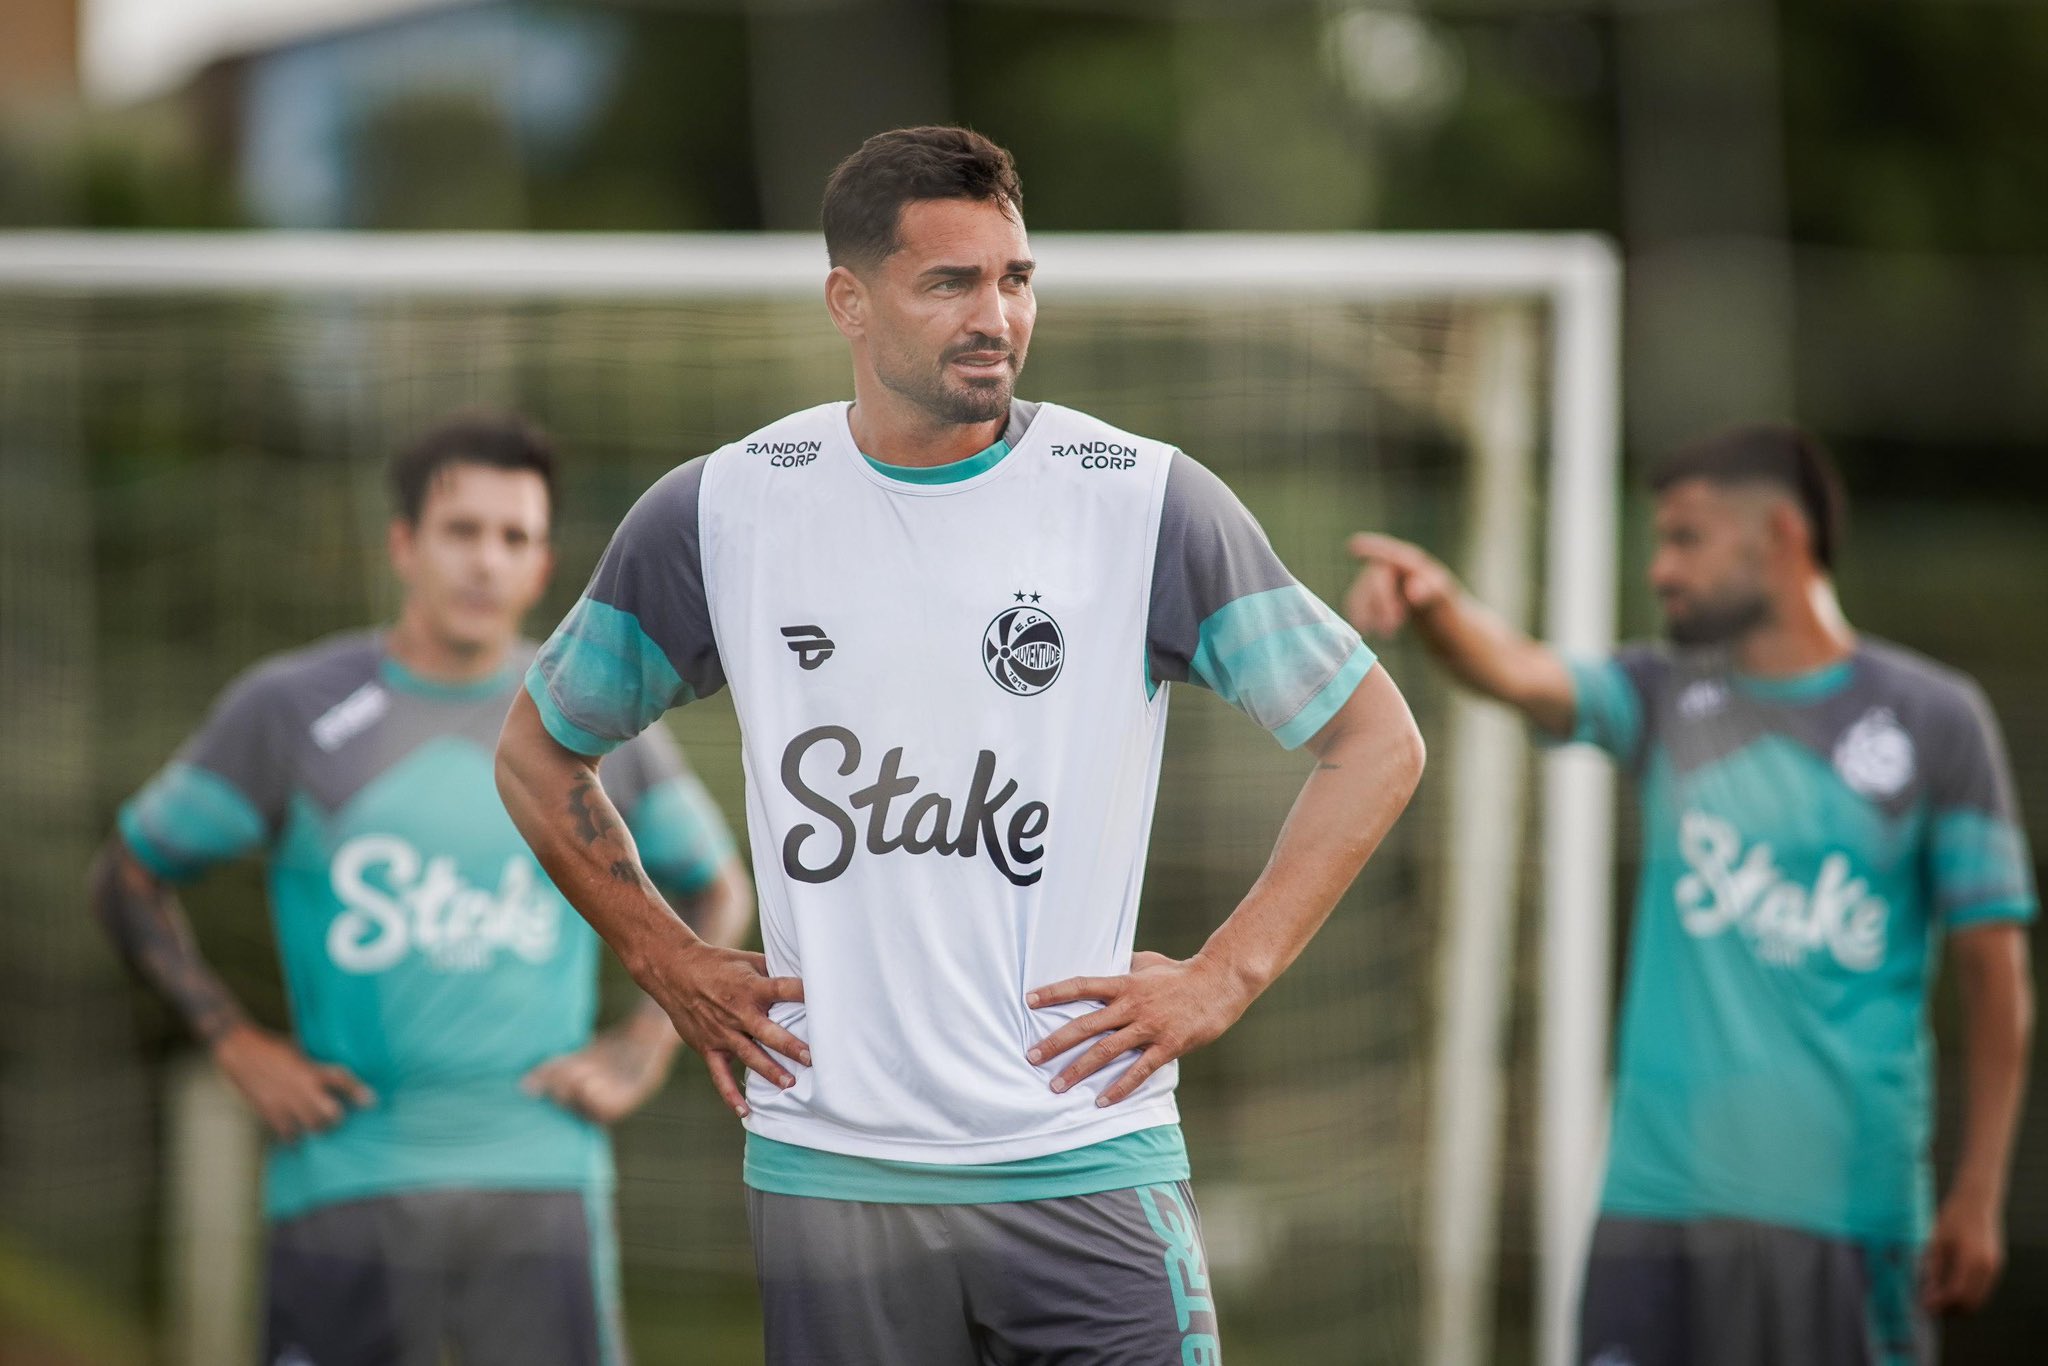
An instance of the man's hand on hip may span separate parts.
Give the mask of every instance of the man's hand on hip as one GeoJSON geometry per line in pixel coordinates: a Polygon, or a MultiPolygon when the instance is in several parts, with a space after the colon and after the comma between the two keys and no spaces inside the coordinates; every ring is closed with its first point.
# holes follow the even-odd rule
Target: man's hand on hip
{"type": "Polygon", "coordinates": [[[308,1134],[329,1129],[340,1123],[350,1106],[361,1107],[375,1103],[371,1090],[344,1067],[313,1062],[290,1040],[244,1021],[230,1029],[212,1044],[214,1061],[275,1137],[288,1143],[308,1134]]]}
{"type": "Polygon", "coordinates": [[[809,1067],[812,1056],[806,1044],[768,1017],[771,1004],[804,1000],[800,979],[769,976],[763,954],[724,948],[690,937],[681,946],[647,962],[634,976],[642,988],[663,1010],[684,1042],[704,1057],[719,1095],[743,1119],[750,1111],[732,1069],[735,1061],[785,1090],[796,1080],[768,1051],[809,1067]]]}
{"type": "Polygon", "coordinates": [[[1252,999],[1238,983],[1199,956],[1176,961],[1158,953],[1140,952],[1133,957],[1130,973],[1122,976],[1072,978],[1027,992],[1027,1005],[1042,1008],[1081,1001],[1101,1001],[1101,1008],[1068,1023],[1034,1045],[1026,1054],[1033,1064],[1056,1058],[1094,1037],[1098,1042],[1068,1064],[1051,1082],[1051,1089],[1062,1093],[1127,1053],[1139,1053],[1137,1060],[1098,1098],[1098,1106],[1112,1105],[1130,1096],[1162,1066],[1222,1035],[1243,1013],[1252,999]]]}
{"type": "Polygon", "coordinates": [[[665,1014],[649,1002],[578,1050],[549,1059],[532,1069],[522,1081],[522,1087],[598,1124],[612,1125],[637,1110],[662,1086],[679,1040],[665,1014]]]}

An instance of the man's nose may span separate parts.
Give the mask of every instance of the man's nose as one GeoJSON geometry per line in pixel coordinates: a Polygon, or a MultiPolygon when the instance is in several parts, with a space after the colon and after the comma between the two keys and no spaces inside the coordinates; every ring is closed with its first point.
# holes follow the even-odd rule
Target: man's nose
{"type": "Polygon", "coordinates": [[[998,340],[1006,340],[1010,331],[1010,319],[1004,296],[1000,288],[990,285],[977,290],[975,296],[975,307],[968,321],[969,328],[977,334],[998,340]]]}
{"type": "Polygon", "coordinates": [[[495,576],[505,571],[512,559],[512,548],[501,539],[486,537],[479,544],[475,557],[475,564],[480,571],[489,576],[495,576]]]}

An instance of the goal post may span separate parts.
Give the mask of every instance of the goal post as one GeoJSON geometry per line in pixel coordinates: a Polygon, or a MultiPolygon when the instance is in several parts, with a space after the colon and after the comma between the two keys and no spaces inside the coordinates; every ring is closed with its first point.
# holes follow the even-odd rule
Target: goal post
{"type": "MultiPolygon", "coordinates": [[[[1345,376],[1368,388],[1401,370],[1399,403],[1464,451],[1456,529],[1440,546],[1482,596],[1568,651],[1606,650],[1615,634],[1618,488],[1619,261],[1606,241],[1583,235],[1034,234],[1043,322],[1035,350],[1051,355],[1063,313],[1082,309],[1104,334],[1088,356],[1051,368],[1113,393],[1138,350],[1185,358],[1190,373],[1155,385],[1159,412],[1200,408],[1205,379],[1225,375],[1232,409],[1253,408],[1304,452],[1272,476],[1299,511],[1301,544],[1323,546],[1334,527],[1367,523],[1315,484],[1364,440],[1336,429],[1356,416],[1345,376]],[[1295,402],[1316,407],[1315,422],[1289,416],[1295,402]],[[1145,320],[1116,331],[1119,309],[1145,320]]],[[[0,232],[0,381],[23,403],[35,395],[34,329],[100,327],[87,313],[8,322],[19,302],[284,299],[316,311],[399,300],[435,300],[432,317],[367,333],[347,316],[291,324],[290,344],[308,356],[346,355],[339,377],[305,401],[375,433],[413,411],[415,389],[494,395],[540,383],[563,355],[599,371],[608,345],[678,367],[678,388],[751,414],[761,379],[704,377],[709,365],[766,371],[798,356],[806,382],[787,384],[792,409],[837,395],[816,390],[836,343],[766,316],[821,297],[825,253],[815,235],[211,233],[79,233],[0,232]],[[704,305],[717,316],[685,323],[628,312],[562,339],[472,320],[539,304],[587,309],[704,305]],[[378,368],[379,394],[359,395],[346,378],[378,368]],[[399,369],[426,361],[448,373],[408,379],[399,369]]],[[[1422,998],[1435,1013],[1417,1055],[1427,1133],[1417,1160],[1416,1353],[1433,1366],[1473,1366],[1491,1359],[1514,923],[1526,892],[1540,905],[1533,1154],[1537,1288],[1532,1334],[1542,1366],[1565,1366],[1604,1141],[1614,782],[1597,757],[1559,751],[1530,764],[1525,736],[1496,710],[1446,700],[1432,761],[1434,868],[1417,876],[1436,892],[1422,998]],[[1534,834],[1534,879],[1519,836],[1534,834]]],[[[1271,1262],[1280,1243],[1339,1236],[1285,1224],[1250,1177],[1218,1181],[1208,1222],[1220,1274],[1271,1262]]],[[[1291,1010],[1366,1009],[1342,993],[1385,979],[1363,973],[1297,990],[1291,1010]]],[[[1237,874],[1191,834],[1173,887],[1237,874]]],[[[1367,481],[1439,478],[1420,456],[1368,454],[1367,481]]],[[[1245,1056],[1244,1085],[1306,1082],[1316,1071],[1270,1073],[1276,1051],[1245,1056]]],[[[1186,814],[1191,829],[1235,832],[1242,815],[1186,814]]],[[[119,325],[174,339],[177,324],[154,312],[119,325]]],[[[1360,1063],[1360,1095],[1387,1073],[1377,1052],[1360,1063]]],[[[651,422],[687,401],[634,390],[649,407],[651,422]]],[[[1329,549],[1315,587],[1332,592],[1340,555],[1329,549]]],[[[350,589],[356,607],[372,601],[373,566],[350,589]]],[[[1190,703],[1181,720],[1205,737],[1205,715],[1190,703]]],[[[1340,1200],[1353,1223],[1378,1216],[1340,1200]]],[[[1219,738],[1215,764],[1239,762],[1219,738]]]]}

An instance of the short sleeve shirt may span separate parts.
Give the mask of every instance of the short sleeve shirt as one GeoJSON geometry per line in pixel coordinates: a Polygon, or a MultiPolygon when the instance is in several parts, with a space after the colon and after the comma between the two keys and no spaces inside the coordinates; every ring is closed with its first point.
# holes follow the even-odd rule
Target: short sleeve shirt
{"type": "Polygon", "coordinates": [[[1718,659],[1632,646],[1607,659],[1574,662],[1576,738],[1605,748],[1639,777],[1645,851],[1620,1038],[1614,1126],[1604,1206],[1614,1212],[1666,1218],[1741,1217],[1832,1235],[1917,1242],[1929,1223],[1930,1051],[1924,1012],[1941,935],[1984,925],[2027,922],[2037,913],[2031,870],[1998,725],[1970,679],[1899,648],[1868,640],[1836,666],[1790,680],[1745,677],[1718,659]]]}

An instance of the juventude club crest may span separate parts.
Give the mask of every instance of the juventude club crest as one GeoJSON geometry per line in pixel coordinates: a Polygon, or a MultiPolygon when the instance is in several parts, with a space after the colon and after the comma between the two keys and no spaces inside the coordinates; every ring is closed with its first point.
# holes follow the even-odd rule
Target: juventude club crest
{"type": "Polygon", "coordinates": [[[1851,789],[1866,797],[1882,800],[1896,796],[1912,782],[1916,768],[1914,744],[1910,736],[1889,708],[1875,708],[1866,713],[1843,733],[1834,750],[1833,761],[1838,774],[1851,789]]]}
{"type": "Polygon", "coordinates": [[[1064,655],[1063,637],[1055,621],[1039,607],[1026,605],[1009,607],[997,616],[986,629],[982,647],[983,662],[991,678],[1008,692],[1021,696],[1035,695],[1050,687],[1059,675],[1064,655]]]}

